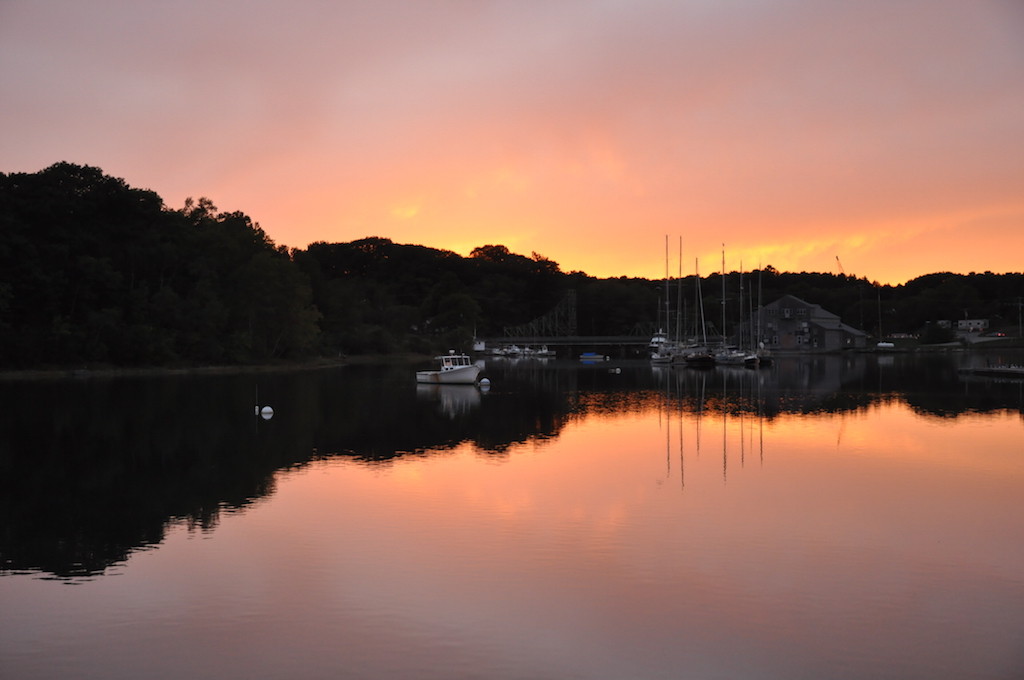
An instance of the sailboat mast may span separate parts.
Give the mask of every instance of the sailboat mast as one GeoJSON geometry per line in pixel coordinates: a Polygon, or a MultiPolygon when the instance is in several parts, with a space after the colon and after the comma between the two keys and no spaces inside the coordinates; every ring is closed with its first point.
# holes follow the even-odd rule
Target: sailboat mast
{"type": "Polygon", "coordinates": [[[682,237],[679,236],[678,274],[677,279],[677,311],[676,334],[676,341],[681,342],[683,338],[684,310],[682,287],[682,237]]]}
{"type": "Polygon", "coordinates": [[[722,341],[722,347],[724,348],[726,344],[726,305],[725,264],[725,246],[723,242],[722,247],[722,264],[721,268],[722,290],[721,302],[722,310],[722,327],[721,331],[722,341]]]}
{"type": "Polygon", "coordinates": [[[754,342],[754,347],[760,349],[763,341],[762,319],[763,301],[762,279],[763,269],[759,261],[758,278],[758,295],[757,336],[755,344],[754,342]]]}
{"type": "Polygon", "coordinates": [[[699,258],[695,258],[695,268],[697,288],[696,287],[699,308],[700,310],[700,316],[701,332],[704,346],[707,347],[706,321],[704,314],[704,308],[702,299],[701,282],[699,271],[699,258]]]}
{"type": "Polygon", "coordinates": [[[745,343],[743,336],[743,282],[743,264],[741,259],[739,274],[738,320],[739,324],[737,327],[737,339],[740,350],[741,348],[742,350],[745,343]]]}
{"type": "Polygon", "coordinates": [[[666,233],[665,238],[665,331],[667,335],[671,333],[671,328],[669,286],[669,245],[668,236],[666,233]]]}

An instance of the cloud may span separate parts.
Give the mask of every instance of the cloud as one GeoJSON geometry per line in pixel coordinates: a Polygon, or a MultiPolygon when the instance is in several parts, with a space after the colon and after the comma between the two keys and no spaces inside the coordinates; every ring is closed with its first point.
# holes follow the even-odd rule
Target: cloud
{"type": "MultiPolygon", "coordinates": [[[[903,254],[899,271],[932,266],[937,256],[915,262],[915,252],[961,251],[960,231],[940,226],[1024,211],[1019,187],[1024,185],[1024,42],[1024,8],[1011,0],[820,3],[803,0],[711,2],[575,0],[553,3],[450,1],[143,3],[107,0],[92,3],[9,0],[0,5],[0,157],[3,171],[34,171],[62,159],[91,164],[159,193],[172,205],[199,194],[252,215],[277,242],[300,247],[314,240],[349,240],[373,234],[455,250],[453,244],[511,242],[592,274],[659,276],[663,235],[683,234],[687,251],[711,257],[725,240],[734,253],[775,252],[779,268],[830,269],[839,246],[875,266],[887,240],[933,239],[903,254]]],[[[992,268],[1015,266],[994,252],[992,268]]]]}

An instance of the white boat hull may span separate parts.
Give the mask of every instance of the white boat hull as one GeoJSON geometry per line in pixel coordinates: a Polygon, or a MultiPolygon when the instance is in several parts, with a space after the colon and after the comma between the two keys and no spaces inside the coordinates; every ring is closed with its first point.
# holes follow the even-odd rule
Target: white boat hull
{"type": "Polygon", "coordinates": [[[476,383],[481,371],[480,367],[476,365],[470,365],[451,368],[444,370],[429,370],[416,372],[416,378],[418,383],[440,384],[472,384],[476,383]]]}

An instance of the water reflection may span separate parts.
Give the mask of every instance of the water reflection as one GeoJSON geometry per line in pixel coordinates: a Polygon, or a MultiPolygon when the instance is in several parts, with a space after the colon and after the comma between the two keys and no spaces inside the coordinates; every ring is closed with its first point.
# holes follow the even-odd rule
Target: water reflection
{"type": "Polygon", "coordinates": [[[481,396],[485,391],[476,385],[469,385],[417,384],[417,397],[423,401],[432,402],[437,404],[439,412],[452,419],[469,414],[480,406],[481,396]]]}
{"type": "Polygon", "coordinates": [[[573,423],[595,417],[610,418],[656,411],[665,415],[667,464],[678,461],[680,486],[686,487],[686,453],[721,452],[723,480],[755,458],[763,460],[764,426],[793,414],[852,414],[882,403],[904,402],[913,412],[946,419],[965,414],[1008,412],[1024,415],[1024,382],[960,376],[957,369],[971,357],[894,355],[883,361],[868,355],[842,356],[781,358],[770,368],[702,371],[653,367],[645,362],[587,366],[574,362],[488,364],[492,387],[485,395],[473,386],[416,386],[407,368],[387,366],[275,373],[0,382],[0,394],[6,407],[0,426],[0,570],[44,572],[61,577],[88,577],[125,561],[132,552],[162,542],[169,527],[182,524],[199,533],[215,528],[222,514],[241,510],[274,492],[276,472],[327,457],[342,456],[373,465],[385,465],[401,457],[470,446],[479,455],[502,461],[519,443],[552,441],[573,423]],[[268,421],[254,415],[254,403],[273,406],[275,416],[268,421]],[[683,420],[694,425],[682,440],[683,420]]]}

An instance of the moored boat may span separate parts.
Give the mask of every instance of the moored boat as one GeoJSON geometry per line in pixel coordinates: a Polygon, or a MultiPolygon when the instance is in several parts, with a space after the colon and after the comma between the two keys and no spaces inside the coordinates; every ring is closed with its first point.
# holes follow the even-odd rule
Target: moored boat
{"type": "Polygon", "coordinates": [[[439,362],[439,369],[433,370],[416,371],[417,383],[456,384],[471,384],[476,383],[482,368],[472,361],[468,355],[462,354],[456,354],[454,350],[450,350],[449,354],[435,357],[435,360],[439,362]]]}
{"type": "Polygon", "coordinates": [[[585,363],[603,362],[608,360],[608,356],[594,352],[584,352],[579,355],[579,360],[585,363]]]}
{"type": "Polygon", "coordinates": [[[714,354],[706,348],[694,348],[682,355],[682,361],[686,366],[696,368],[710,368],[714,366],[716,362],[714,354]]]}
{"type": "Polygon", "coordinates": [[[1024,366],[1014,365],[994,365],[996,366],[974,367],[960,368],[959,372],[965,374],[972,374],[982,376],[1001,377],[1024,378],[1024,366]]]}

